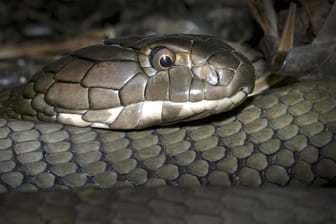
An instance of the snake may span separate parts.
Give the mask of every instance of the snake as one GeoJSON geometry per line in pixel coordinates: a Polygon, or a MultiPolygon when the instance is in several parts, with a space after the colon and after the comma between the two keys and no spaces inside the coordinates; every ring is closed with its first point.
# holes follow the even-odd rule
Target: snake
{"type": "MultiPolygon", "coordinates": [[[[255,79],[252,65],[244,56],[220,40],[209,36],[197,35],[175,34],[161,36],[135,37],[107,40],[103,43],[78,50],[42,68],[29,83],[16,89],[1,93],[0,146],[0,191],[39,191],[55,189],[72,190],[87,187],[108,189],[106,198],[115,199],[117,210],[121,213],[147,214],[144,210],[159,212],[169,202],[189,207],[189,216],[183,218],[186,223],[196,221],[191,214],[199,209],[216,205],[228,206],[248,199],[247,193],[236,193],[221,187],[238,186],[334,186],[336,173],[336,127],[336,84],[335,80],[301,81],[291,85],[267,90],[258,95],[246,98],[253,88],[255,79]],[[182,186],[174,199],[168,199],[169,189],[160,186],[182,186]],[[182,187],[205,186],[215,187],[210,192],[205,189],[186,191],[182,187]],[[128,205],[143,200],[148,206],[142,210],[135,205],[128,205]],[[129,186],[142,186],[155,187],[136,190],[129,190],[129,186]],[[232,197],[226,201],[219,195],[232,197]],[[183,204],[177,197],[185,198],[183,204]]],[[[229,217],[222,214],[222,210],[210,209],[196,220],[207,220],[211,223],[218,223],[229,217]],[[210,216],[221,213],[221,218],[210,216]]],[[[6,211],[16,204],[18,194],[1,194],[3,201],[1,213],[4,220],[8,217],[6,211]]],[[[101,193],[69,191],[68,196],[76,202],[93,203],[89,196],[101,193]]],[[[42,193],[40,197],[31,192],[25,196],[36,198],[36,203],[49,203],[43,195],[48,194],[53,198],[61,198],[56,191],[42,193]]],[[[166,209],[173,214],[159,220],[154,214],[152,222],[173,222],[176,211],[166,209]]],[[[263,193],[252,191],[257,201],[262,201],[263,193]]],[[[282,194],[290,197],[296,194],[293,190],[282,194]]],[[[115,216],[122,224],[128,221],[123,217],[115,216]]],[[[319,193],[312,191],[307,193],[306,198],[319,193]]],[[[22,201],[22,206],[28,208],[34,199],[27,204],[22,201]]],[[[86,216],[79,218],[82,222],[91,220],[86,216]]],[[[60,207],[65,206],[64,202],[55,203],[60,207]]],[[[330,195],[329,191],[323,191],[321,195],[330,195]]],[[[18,223],[27,219],[16,218],[18,223]]],[[[324,197],[323,202],[330,202],[324,197]]]]}

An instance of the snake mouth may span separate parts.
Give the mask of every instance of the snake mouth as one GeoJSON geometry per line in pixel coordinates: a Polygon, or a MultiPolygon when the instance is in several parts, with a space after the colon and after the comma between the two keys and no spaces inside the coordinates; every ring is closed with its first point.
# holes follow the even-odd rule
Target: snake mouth
{"type": "Polygon", "coordinates": [[[230,110],[236,107],[242,103],[247,98],[248,94],[247,92],[249,91],[248,87],[242,87],[239,91],[230,97],[226,97],[216,100],[203,100],[195,102],[188,102],[184,103],[176,102],[163,102],[162,107],[161,121],[161,125],[169,125],[174,124],[180,122],[186,122],[201,119],[213,115],[222,113],[230,110]]]}
{"type": "Polygon", "coordinates": [[[253,91],[253,87],[249,86],[243,86],[245,87],[241,87],[238,92],[243,92],[247,95],[251,93],[253,91]]]}
{"type": "Polygon", "coordinates": [[[140,102],[123,107],[104,110],[87,111],[85,114],[71,114],[63,113],[58,115],[57,119],[64,123],[72,125],[90,126],[100,128],[125,129],[140,129],[159,124],[162,125],[170,125],[175,123],[195,120],[204,118],[208,116],[228,111],[242,103],[246,98],[248,94],[247,91],[248,91],[247,87],[242,87],[239,91],[230,97],[226,97],[215,100],[202,100],[195,102],[150,101],[140,102]],[[142,113],[133,114],[132,118],[123,116],[124,114],[134,110],[134,107],[142,113]],[[121,126],[120,121],[123,121],[128,119],[128,126],[121,126]],[[104,117],[108,118],[105,120],[100,120],[104,117]],[[87,119],[90,117],[94,117],[94,119],[87,119]]]}
{"type": "Polygon", "coordinates": [[[248,87],[242,87],[238,92],[228,99],[232,100],[231,101],[234,108],[235,107],[242,103],[247,97],[250,91],[248,87]]]}

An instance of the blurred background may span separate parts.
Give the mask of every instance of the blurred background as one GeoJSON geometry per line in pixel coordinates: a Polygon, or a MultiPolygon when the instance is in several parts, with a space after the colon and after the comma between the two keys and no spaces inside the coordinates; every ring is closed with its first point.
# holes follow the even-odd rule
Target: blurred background
{"type": "Polygon", "coordinates": [[[200,0],[149,0],[143,1],[121,0],[102,0],[90,1],[68,0],[54,1],[32,0],[24,0],[22,1],[16,1],[0,2],[0,40],[2,44],[45,38],[50,38],[55,39],[66,36],[76,35],[80,32],[84,32],[94,29],[106,29],[106,35],[122,35],[182,32],[187,33],[207,33],[220,36],[226,39],[238,41],[239,40],[249,40],[255,27],[249,11],[247,1],[243,0],[212,0],[208,1],[200,0]]]}

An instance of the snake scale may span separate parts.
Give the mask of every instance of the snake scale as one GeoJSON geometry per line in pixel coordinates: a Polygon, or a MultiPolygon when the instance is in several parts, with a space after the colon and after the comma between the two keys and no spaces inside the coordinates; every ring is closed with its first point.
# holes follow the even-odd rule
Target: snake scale
{"type": "MultiPolygon", "coordinates": [[[[335,184],[336,168],[336,126],[336,82],[331,80],[304,81],[291,85],[269,90],[248,99],[238,106],[253,88],[250,64],[244,57],[225,45],[221,45],[214,39],[202,36],[173,35],[161,37],[121,39],[107,42],[102,45],[78,51],[46,67],[21,91],[11,91],[0,94],[3,102],[2,114],[11,117],[18,117],[30,120],[57,121],[65,123],[48,123],[33,121],[22,121],[4,118],[0,119],[0,192],[23,191],[59,188],[64,189],[75,189],[87,186],[106,188],[117,186],[126,188],[108,192],[110,198],[123,199],[130,190],[125,186],[193,186],[197,185],[224,186],[331,186],[335,184]],[[218,111],[209,110],[212,104],[205,103],[193,110],[186,110],[181,107],[164,109],[162,99],[158,110],[155,104],[152,108],[157,119],[150,119],[148,115],[138,117],[134,111],[141,112],[140,108],[130,109],[123,119],[118,119],[106,106],[103,95],[120,101],[109,101],[109,106],[127,107],[126,101],[138,105],[142,99],[164,97],[179,103],[199,99],[207,102],[219,97],[225,98],[225,104],[217,103],[218,111]],[[119,65],[110,70],[117,72],[131,71],[127,80],[113,78],[114,83],[109,83],[104,65],[94,72],[98,77],[90,77],[90,68],[96,63],[119,65]],[[101,128],[123,128],[121,124],[125,124],[127,129],[141,128],[162,122],[168,124],[183,120],[192,120],[231,109],[236,106],[233,110],[196,121],[134,131],[105,130],[101,128]],[[152,77],[161,73],[160,86],[154,88],[158,95],[143,88],[145,77],[152,77]],[[117,85],[124,87],[127,81],[139,79],[140,85],[130,85],[127,89],[132,95],[123,94],[117,85]],[[153,54],[162,51],[171,58],[158,59],[159,65],[152,61],[153,54]],[[188,76],[197,77],[203,90],[196,89],[191,78],[183,78],[184,71],[188,76]],[[141,49],[147,48],[154,42],[155,47],[140,55],[141,49]],[[162,80],[167,80],[167,73],[172,86],[164,86],[162,80]],[[85,92],[89,87],[99,89],[90,93],[85,92]],[[212,56],[222,51],[226,52],[217,58],[212,56]],[[66,86],[75,85],[79,93],[66,86]],[[174,74],[180,75],[181,81],[175,80],[174,74]],[[79,121],[81,127],[69,126],[79,121]],[[224,86],[218,93],[216,84],[224,86]],[[179,94],[172,93],[172,89],[181,90],[179,94]],[[182,115],[178,118],[172,117],[172,113],[182,115]],[[54,98],[55,92],[60,93],[60,98],[54,98]],[[120,51],[108,51],[109,46],[120,51]],[[128,62],[135,66],[121,66],[128,62]],[[197,61],[195,69],[189,66],[197,61]],[[139,88],[143,90],[143,94],[136,92],[139,88]],[[102,125],[108,118],[110,124],[102,125]],[[76,71],[71,77],[69,71],[76,71]],[[56,83],[54,91],[50,86],[56,83]],[[91,97],[96,97],[97,101],[93,102],[91,97]],[[198,94],[191,95],[190,90],[198,94]],[[100,129],[84,126],[94,126],[100,129]],[[208,42],[202,46],[203,41],[208,42]]],[[[214,188],[211,192],[204,190],[195,190],[184,196],[191,199],[198,195],[205,200],[208,194],[222,191],[223,197],[232,192],[214,188]]],[[[19,200],[15,194],[3,194],[2,215],[13,206],[10,202],[19,200]]],[[[74,192],[67,194],[77,202],[90,203],[90,193],[82,193],[82,199],[74,192]]],[[[160,195],[160,187],[153,190],[133,190],[143,196],[160,195]]],[[[220,218],[210,217],[209,223],[221,223],[220,218]]],[[[151,221],[152,223],[176,223],[171,220],[151,221]]],[[[47,200],[43,195],[35,196],[37,202],[47,200]]],[[[263,192],[253,192],[256,198],[263,197],[263,192]]],[[[192,207],[200,203],[190,203],[188,211],[192,213],[192,207]]],[[[184,217],[184,222],[192,222],[192,216],[184,217]]],[[[335,203],[325,196],[320,201],[335,203]]],[[[310,191],[305,197],[310,198],[316,192],[310,191]]],[[[116,215],[120,223],[133,223],[123,218],[121,222],[116,215]]],[[[227,202],[223,200],[218,203],[225,208],[227,202]]],[[[327,214],[322,220],[331,219],[327,214]]],[[[282,195],[290,197],[289,191],[282,195]]],[[[329,195],[326,190],[320,195],[329,195]]],[[[296,219],[300,224],[305,221],[296,219]]],[[[183,192],[183,188],[175,192],[183,192]]],[[[233,195],[231,202],[236,200],[233,195]]],[[[65,206],[60,202],[58,206],[65,206]]]]}

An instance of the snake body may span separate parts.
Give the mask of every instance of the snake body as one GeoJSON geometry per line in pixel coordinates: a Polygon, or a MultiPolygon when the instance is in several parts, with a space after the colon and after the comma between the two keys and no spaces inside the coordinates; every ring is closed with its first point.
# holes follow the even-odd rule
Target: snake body
{"type": "Polygon", "coordinates": [[[105,44],[81,49],[43,68],[31,82],[18,90],[5,92],[1,95],[3,103],[2,115],[28,119],[34,121],[0,120],[0,184],[2,192],[23,189],[47,189],[57,187],[75,188],[90,185],[105,187],[116,185],[219,185],[228,186],[240,184],[250,186],[273,184],[282,186],[294,184],[313,185],[332,184],[336,175],[335,152],[335,125],[336,118],[335,81],[307,81],[265,92],[248,101],[232,112],[220,114],[201,121],[172,126],[135,131],[115,131],[90,128],[84,126],[131,129],[198,118],[228,110],[241,103],[253,87],[253,68],[245,58],[223,42],[207,36],[185,35],[160,36],[107,40],[105,44]],[[66,124],[41,123],[33,120],[56,121],[66,124]],[[201,102],[202,106],[191,108],[191,103],[201,102]],[[163,49],[164,54],[155,55],[163,49]],[[68,126],[69,123],[80,127],[68,126]]]}
{"type": "MultiPolygon", "coordinates": [[[[104,45],[85,48],[45,67],[32,81],[18,91],[5,92],[1,94],[2,107],[1,112],[4,117],[0,119],[0,192],[52,189],[73,189],[92,186],[107,188],[114,186],[193,186],[197,185],[226,186],[238,185],[249,186],[329,186],[335,184],[336,170],[336,82],[331,80],[304,81],[288,86],[268,90],[241,103],[252,89],[253,79],[251,66],[244,57],[227,46],[208,37],[175,35],[158,38],[136,38],[107,41],[104,45]],[[136,117],[135,122],[124,126],[116,119],[106,125],[102,125],[106,110],[106,105],[127,108],[127,104],[121,102],[147,99],[158,96],[145,92],[140,97],[132,92],[129,96],[122,93],[128,82],[119,80],[120,89],[108,88],[103,69],[118,72],[131,70],[129,80],[153,77],[157,74],[172,76],[182,74],[174,72],[179,65],[193,78],[197,77],[202,84],[204,97],[221,95],[229,104],[221,104],[221,110],[207,111],[168,119],[161,116],[154,122],[148,117],[136,117]],[[160,47],[187,55],[183,61],[181,56],[175,56],[176,67],[157,71],[153,62],[148,61],[158,41],[160,47]],[[175,123],[180,120],[189,120],[210,115],[218,114],[202,120],[162,127],[123,131],[99,129],[84,126],[133,129],[161,123],[175,123]],[[222,52],[217,68],[231,70],[231,72],[216,72],[211,61],[216,52],[222,52]],[[192,69],[190,62],[194,53],[203,57],[197,57],[199,68],[192,69]],[[99,78],[90,80],[91,86],[84,82],[92,69],[99,78]],[[95,66],[110,63],[117,65],[117,69],[102,66],[100,74],[95,66]],[[117,101],[102,101],[102,96],[109,96],[117,101]],[[212,91],[218,84],[224,86],[220,92],[212,91]],[[186,44],[194,46],[192,51],[185,51],[186,44]],[[79,120],[79,127],[69,126],[79,120]],[[97,97],[96,103],[90,100],[93,95],[97,97]],[[27,121],[7,118],[11,117],[31,120],[27,121]],[[147,49],[146,53],[139,54],[140,49],[147,49]],[[64,119],[64,114],[70,115],[71,119],[64,119]],[[65,123],[48,123],[44,121],[56,121],[65,123]],[[82,107],[86,98],[90,101],[82,107]],[[218,113],[236,107],[229,112],[218,113]],[[55,92],[61,93],[57,99],[55,92]],[[77,89],[81,94],[75,95],[77,89]],[[143,124],[147,118],[150,122],[143,124]]],[[[291,213],[281,213],[282,208],[269,206],[266,202],[273,201],[281,203],[284,197],[293,199],[297,194],[306,201],[317,192],[290,191],[280,192],[281,198],[274,199],[266,192],[236,192],[211,189],[193,190],[175,189],[171,195],[169,188],[148,190],[144,189],[135,190],[115,188],[111,191],[75,192],[62,193],[60,197],[58,191],[39,194],[1,194],[0,221],[18,223],[34,219],[23,208],[32,208],[39,217],[38,222],[45,223],[58,219],[38,206],[48,205],[66,213],[56,217],[64,217],[64,223],[71,223],[89,221],[84,208],[92,209],[98,204],[108,208],[111,199],[114,203],[110,209],[102,210],[116,216],[108,220],[94,219],[98,223],[109,223],[112,219],[121,223],[138,222],[171,223],[193,223],[200,220],[209,223],[220,223],[231,218],[233,214],[247,215],[245,208],[255,208],[246,220],[258,222],[283,219],[267,219],[264,214],[284,218],[290,222],[306,223],[305,214],[306,204],[291,208],[291,213]],[[181,218],[168,212],[180,205],[181,218]],[[259,212],[266,203],[266,208],[273,208],[268,212],[259,212]],[[131,216],[138,214],[141,209],[146,216],[131,216]],[[181,195],[181,201],[175,201],[174,196],[181,195]],[[74,212],[69,205],[78,206],[74,212]],[[61,202],[57,202],[56,198],[63,198],[61,202]]],[[[174,98],[177,103],[190,100],[191,96],[174,78],[169,80],[169,88],[152,88],[157,91],[163,90],[166,100],[174,98]],[[170,89],[180,89],[183,94],[171,94],[170,89]]],[[[320,210],[324,203],[335,203],[328,200],[335,195],[324,191],[319,193],[321,202],[310,206],[310,214],[320,214],[320,222],[332,219],[332,211],[320,210]]],[[[171,110],[172,114],[182,114],[180,108],[171,110]]],[[[113,85],[118,82],[118,78],[112,78],[113,85]]],[[[191,78],[181,84],[192,83],[191,78]]],[[[129,90],[136,89],[138,85],[132,85],[129,90]]],[[[286,210],[291,203],[285,201],[286,210]]],[[[100,217],[110,217],[103,212],[100,217]]],[[[160,107],[160,114],[166,110],[160,107]]],[[[193,89],[191,84],[186,89],[193,89]]],[[[133,117],[128,115],[131,122],[133,117]]]]}
{"type": "Polygon", "coordinates": [[[207,184],[228,186],[233,185],[259,186],[267,184],[284,185],[319,185],[332,184],[336,177],[335,146],[335,82],[305,82],[266,92],[243,104],[239,110],[225,115],[221,114],[208,120],[193,124],[134,131],[115,131],[90,128],[82,128],[59,124],[1,119],[0,140],[1,175],[0,180],[2,191],[33,189],[47,189],[57,187],[75,188],[90,185],[105,187],[116,185],[203,185],[207,184]]]}

